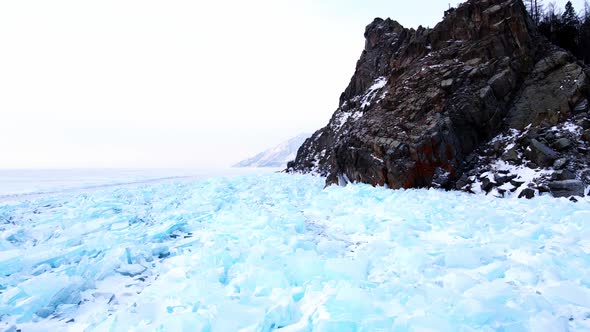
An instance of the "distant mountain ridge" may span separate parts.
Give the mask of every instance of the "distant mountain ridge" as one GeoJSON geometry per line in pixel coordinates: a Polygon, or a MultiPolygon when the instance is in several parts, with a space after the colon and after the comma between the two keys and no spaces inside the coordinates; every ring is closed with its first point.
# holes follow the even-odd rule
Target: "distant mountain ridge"
{"type": "Polygon", "coordinates": [[[295,137],[283,142],[280,144],[270,149],[264,151],[251,158],[242,161],[232,166],[234,167],[286,167],[288,162],[294,160],[298,150],[305,140],[312,135],[308,133],[302,133],[295,137]]]}

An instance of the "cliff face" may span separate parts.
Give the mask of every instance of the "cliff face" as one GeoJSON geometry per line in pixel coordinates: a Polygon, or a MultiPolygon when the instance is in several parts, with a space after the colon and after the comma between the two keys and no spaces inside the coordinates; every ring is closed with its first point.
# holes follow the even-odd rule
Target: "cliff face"
{"type": "MultiPolygon", "coordinates": [[[[444,20],[432,29],[407,29],[391,19],[375,19],[365,30],[366,44],[349,85],[340,98],[340,104],[327,126],[317,131],[299,150],[295,161],[289,164],[289,172],[315,172],[327,177],[327,184],[355,181],[398,188],[425,187],[438,187],[491,192],[501,195],[508,190],[529,194],[549,187],[553,169],[567,169],[576,175],[571,181],[590,181],[590,174],[584,173],[588,163],[584,127],[588,125],[589,72],[569,54],[551,44],[537,33],[521,0],[471,0],[446,13],[444,20]],[[510,189],[494,179],[497,174],[507,174],[512,169],[529,168],[537,175],[510,189]],[[562,137],[571,143],[561,150],[551,146],[562,137]],[[553,166],[554,161],[566,158],[562,165],[553,166]],[[552,155],[542,163],[537,162],[547,153],[552,155]],[[510,150],[511,161],[501,159],[510,150]],[[529,147],[538,143],[541,148],[529,147]]],[[[510,180],[524,180],[517,175],[510,180]]]]}

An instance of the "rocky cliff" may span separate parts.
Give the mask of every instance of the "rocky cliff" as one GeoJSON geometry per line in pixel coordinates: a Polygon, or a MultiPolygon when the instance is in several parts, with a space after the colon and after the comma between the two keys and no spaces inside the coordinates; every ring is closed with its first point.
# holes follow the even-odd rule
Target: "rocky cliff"
{"type": "Polygon", "coordinates": [[[365,30],[366,44],[350,83],[341,96],[339,106],[326,127],[317,131],[299,149],[295,161],[289,164],[288,172],[312,172],[327,176],[327,184],[361,182],[393,188],[434,187],[489,193],[499,196],[509,194],[530,197],[543,192],[550,192],[557,196],[584,196],[585,185],[590,182],[589,158],[590,124],[588,106],[590,71],[568,53],[553,45],[538,33],[528,16],[521,0],[469,0],[455,9],[447,11],[443,20],[432,29],[409,29],[390,19],[375,19],[365,30]]]}

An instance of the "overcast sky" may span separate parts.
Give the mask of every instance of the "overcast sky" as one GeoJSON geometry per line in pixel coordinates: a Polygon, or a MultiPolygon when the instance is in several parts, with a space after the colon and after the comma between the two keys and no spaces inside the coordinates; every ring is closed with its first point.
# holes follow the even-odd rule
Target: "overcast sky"
{"type": "Polygon", "coordinates": [[[139,168],[146,167],[169,168],[219,167],[229,165],[302,132],[312,132],[326,124],[337,105],[339,96],[348,83],[364,44],[363,29],[375,17],[390,17],[409,27],[436,25],[448,5],[447,1],[344,0],[228,0],[216,1],[108,0],[92,1],[72,0],[0,1],[0,168],[139,168]]]}

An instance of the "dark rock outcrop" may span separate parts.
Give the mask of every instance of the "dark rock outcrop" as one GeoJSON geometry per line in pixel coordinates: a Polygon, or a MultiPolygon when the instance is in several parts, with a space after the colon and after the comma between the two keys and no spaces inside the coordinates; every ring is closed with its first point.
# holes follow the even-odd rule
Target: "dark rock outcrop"
{"type": "Polygon", "coordinates": [[[554,161],[558,158],[559,154],[542,143],[535,139],[532,139],[528,148],[525,152],[525,156],[537,165],[544,167],[547,167],[553,165],[554,161]]]}
{"type": "Polygon", "coordinates": [[[584,189],[585,187],[583,182],[579,180],[563,180],[559,181],[554,181],[549,183],[549,188],[551,189],[551,193],[556,197],[584,196],[584,189]]]}
{"type": "Polygon", "coordinates": [[[507,190],[519,195],[528,187],[524,197],[549,190],[550,169],[556,165],[568,169],[584,182],[583,169],[589,164],[587,136],[578,126],[588,120],[589,71],[570,54],[553,45],[537,33],[521,0],[470,0],[445,14],[444,20],[432,29],[408,29],[389,19],[375,19],[365,30],[366,44],[349,85],[341,96],[339,106],[326,127],[319,130],[303,144],[287,171],[318,173],[327,177],[327,184],[361,182],[393,188],[433,187],[491,192],[502,197],[507,190]],[[509,173],[526,167],[539,173],[534,179],[525,179],[517,174],[502,183],[493,180],[498,171],[509,173]]]}
{"type": "Polygon", "coordinates": [[[520,193],[518,197],[520,198],[524,198],[531,199],[535,196],[535,192],[534,190],[530,188],[526,188],[520,193]]]}

